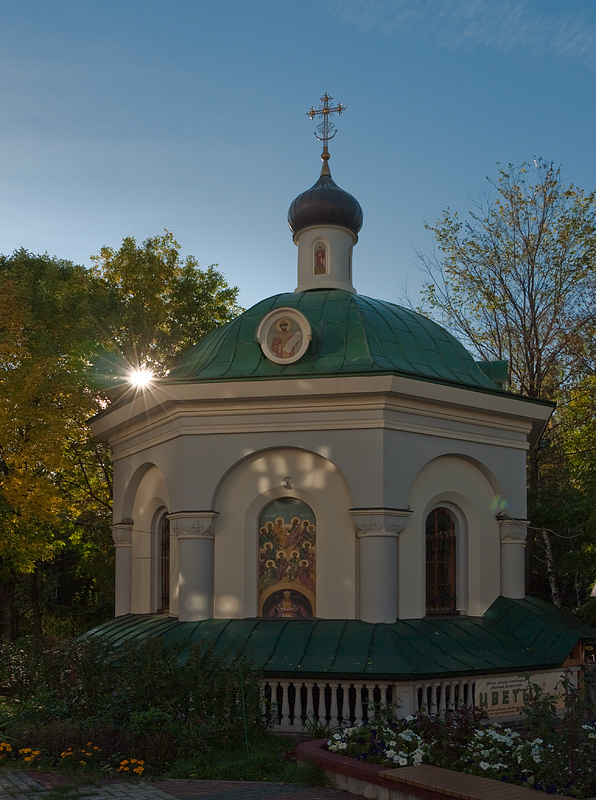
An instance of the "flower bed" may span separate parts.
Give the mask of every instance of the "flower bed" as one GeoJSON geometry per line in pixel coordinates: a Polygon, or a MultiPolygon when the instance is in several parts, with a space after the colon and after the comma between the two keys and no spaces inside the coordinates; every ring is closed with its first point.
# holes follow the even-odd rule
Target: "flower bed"
{"type": "MultiPolygon", "coordinates": [[[[532,790],[485,778],[473,776],[442,768],[426,765],[388,769],[378,764],[366,762],[328,751],[326,738],[300,744],[296,751],[297,758],[316,765],[323,770],[334,787],[373,800],[447,800],[455,797],[470,800],[535,800],[541,795],[532,790]]],[[[569,796],[559,795],[560,800],[573,800],[569,796]]]]}
{"type": "Polygon", "coordinates": [[[83,748],[76,748],[68,747],[60,753],[59,757],[29,747],[14,749],[8,742],[0,741],[0,767],[32,769],[47,768],[57,769],[64,773],[84,772],[99,770],[106,772],[129,773],[134,776],[141,777],[146,769],[144,760],[134,759],[122,759],[121,755],[109,756],[102,755],[101,749],[90,741],[83,748]]]}
{"type": "Polygon", "coordinates": [[[539,737],[535,726],[522,733],[487,722],[481,711],[473,709],[460,709],[443,717],[411,716],[404,719],[379,719],[334,733],[327,743],[328,752],[348,757],[357,761],[386,768],[431,765],[515,785],[576,798],[588,798],[596,794],[596,722],[574,717],[563,719],[545,729],[539,737]]]}

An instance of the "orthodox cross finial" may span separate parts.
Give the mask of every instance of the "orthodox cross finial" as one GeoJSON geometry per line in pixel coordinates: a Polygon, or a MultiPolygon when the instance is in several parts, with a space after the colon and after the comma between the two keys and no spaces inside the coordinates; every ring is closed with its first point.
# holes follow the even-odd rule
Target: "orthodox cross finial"
{"type": "Polygon", "coordinates": [[[339,115],[347,108],[340,103],[334,108],[330,108],[330,102],[334,99],[326,93],[320,99],[323,105],[316,111],[313,106],[307,114],[312,120],[315,116],[322,115],[322,122],[316,127],[321,135],[315,134],[318,140],[323,142],[323,149],[322,158],[324,162],[328,161],[330,157],[327,142],[336,135],[335,125],[329,121],[330,114],[336,113],[339,115]]]}

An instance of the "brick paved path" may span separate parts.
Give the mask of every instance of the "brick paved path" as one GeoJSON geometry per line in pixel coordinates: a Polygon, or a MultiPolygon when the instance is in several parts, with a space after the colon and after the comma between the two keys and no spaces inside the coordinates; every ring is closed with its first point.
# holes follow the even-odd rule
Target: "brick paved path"
{"type": "Polygon", "coordinates": [[[26,773],[0,770],[0,800],[42,800],[52,789],[60,787],[64,800],[196,800],[263,800],[339,800],[355,800],[355,794],[324,787],[311,787],[300,784],[281,784],[277,783],[192,780],[164,780],[151,783],[107,781],[100,786],[73,786],[71,792],[66,792],[66,787],[71,785],[66,778],[52,775],[30,775],[26,773]]]}

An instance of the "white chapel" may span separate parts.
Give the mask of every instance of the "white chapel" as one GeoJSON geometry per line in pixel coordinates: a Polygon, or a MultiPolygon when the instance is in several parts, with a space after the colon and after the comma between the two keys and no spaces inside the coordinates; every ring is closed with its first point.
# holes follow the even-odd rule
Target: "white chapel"
{"type": "Polygon", "coordinates": [[[400,698],[405,711],[470,704],[481,700],[481,681],[533,671],[546,676],[566,663],[580,669],[579,646],[587,631],[547,604],[525,597],[526,458],[550,417],[553,405],[509,393],[503,387],[503,364],[478,364],[456,339],[430,319],[398,305],[358,294],[355,249],[364,217],[358,201],[334,182],[329,167],[330,96],[323,96],[323,119],[324,160],[318,180],[291,203],[287,219],[297,252],[296,288],[288,269],[288,292],[268,297],[196,344],[163,379],[113,404],[92,421],[93,433],[112,446],[114,467],[114,542],[116,553],[116,618],[90,634],[121,638],[160,635],[212,641],[223,647],[249,646],[273,696],[280,700],[280,724],[288,726],[312,713],[315,703],[327,703],[319,714],[338,721],[358,718],[365,697],[400,698]]]}

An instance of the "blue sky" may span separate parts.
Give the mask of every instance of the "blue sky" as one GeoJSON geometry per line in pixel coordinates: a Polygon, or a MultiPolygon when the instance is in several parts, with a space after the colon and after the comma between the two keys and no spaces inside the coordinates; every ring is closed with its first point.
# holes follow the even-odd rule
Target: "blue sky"
{"type": "Polygon", "coordinates": [[[9,253],[20,246],[86,264],[102,245],[117,247],[126,234],[140,241],[167,228],[203,266],[217,262],[230,283],[240,286],[240,303],[247,307],[270,294],[295,289],[297,256],[285,218],[292,199],[315,182],[320,170],[320,146],[306,112],[326,91],[349,109],[335,120],[339,133],[330,145],[334,181],[357,197],[364,209],[364,223],[354,255],[354,283],[359,293],[399,302],[406,284],[414,300],[423,278],[414,251],[433,247],[423,222],[434,222],[446,206],[465,212],[501,163],[519,164],[538,155],[562,167],[564,180],[590,191],[596,187],[596,3],[589,0],[299,0],[49,0],[0,0],[0,252],[9,253]]]}

